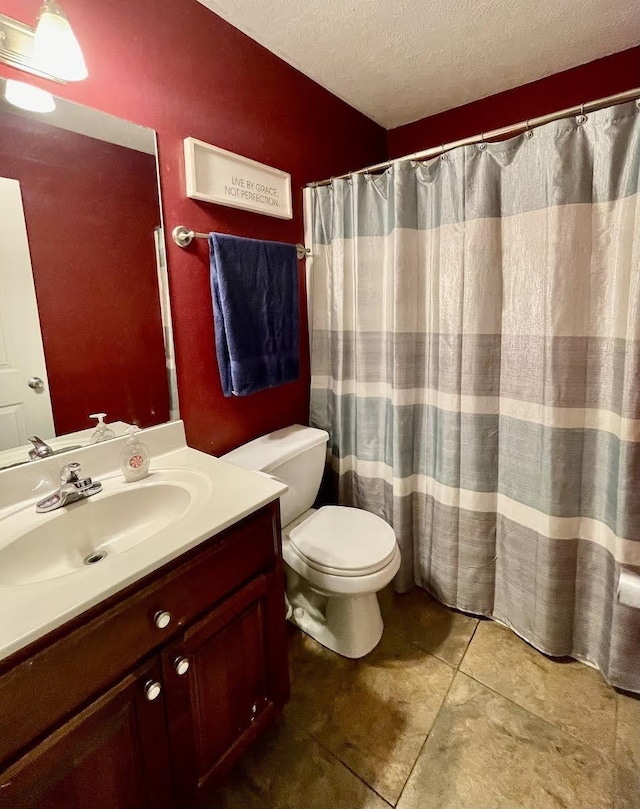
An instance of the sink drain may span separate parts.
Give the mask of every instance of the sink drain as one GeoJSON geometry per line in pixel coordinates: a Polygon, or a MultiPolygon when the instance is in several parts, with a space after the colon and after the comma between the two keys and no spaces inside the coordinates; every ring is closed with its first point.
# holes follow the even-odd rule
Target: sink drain
{"type": "Polygon", "coordinates": [[[104,559],[107,555],[106,551],[97,551],[86,556],[82,562],[86,565],[92,565],[97,563],[104,559]]]}

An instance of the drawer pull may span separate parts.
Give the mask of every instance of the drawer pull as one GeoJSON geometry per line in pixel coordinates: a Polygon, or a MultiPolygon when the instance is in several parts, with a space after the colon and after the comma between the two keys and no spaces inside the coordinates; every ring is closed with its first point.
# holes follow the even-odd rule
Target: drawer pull
{"type": "Polygon", "coordinates": [[[144,688],[145,696],[148,701],[153,701],[159,697],[161,692],[161,686],[159,682],[150,680],[145,683],[144,688]]]}
{"type": "Polygon", "coordinates": [[[176,657],[174,661],[174,669],[177,674],[181,676],[187,673],[190,664],[188,659],[184,657],[176,657]]]}
{"type": "Polygon", "coordinates": [[[156,627],[160,629],[165,629],[170,624],[171,620],[171,614],[166,611],[157,611],[154,616],[154,622],[156,627]]]}

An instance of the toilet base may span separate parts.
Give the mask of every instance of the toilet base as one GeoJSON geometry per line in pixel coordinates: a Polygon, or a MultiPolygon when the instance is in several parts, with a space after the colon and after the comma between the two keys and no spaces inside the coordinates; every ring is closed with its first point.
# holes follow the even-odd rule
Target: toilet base
{"type": "Polygon", "coordinates": [[[383,622],[376,592],[350,595],[339,595],[329,594],[313,587],[286,564],[287,597],[292,609],[289,620],[322,645],[343,656],[354,659],[362,657],[374,649],[380,640],[383,632],[383,622]]]}

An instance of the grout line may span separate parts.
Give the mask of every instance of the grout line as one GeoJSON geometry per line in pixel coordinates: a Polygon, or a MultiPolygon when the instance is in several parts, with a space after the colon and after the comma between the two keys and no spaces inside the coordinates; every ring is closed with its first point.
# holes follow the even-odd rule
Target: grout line
{"type": "MultiPolygon", "coordinates": [[[[508,696],[469,673],[461,670],[459,673],[471,679],[483,687],[529,714],[539,719],[548,725],[565,734],[574,740],[579,742],[597,753],[607,763],[612,765],[611,756],[606,754],[603,750],[586,741],[564,725],[558,724],[530,709],[508,696]]],[[[614,741],[613,750],[615,753],[616,730],[614,725],[614,741]]]]}
{"type": "MultiPolygon", "coordinates": [[[[461,670],[462,663],[463,664],[472,641],[480,625],[478,621],[462,659],[459,664],[458,671],[494,693],[525,711],[531,715],[543,721],[597,752],[606,762],[608,758],[600,748],[596,747],[573,731],[562,724],[556,723],[532,709],[522,704],[515,699],[499,691],[494,687],[479,679],[468,671],[461,670]]],[[[619,701],[616,694],[616,702],[614,714],[613,741],[613,750],[614,756],[617,737],[617,714],[619,701]]],[[[534,647],[530,647],[539,655],[544,656],[544,654],[534,647]]]]}
{"type": "Polygon", "coordinates": [[[455,671],[459,670],[470,645],[475,635],[479,625],[479,620],[465,645],[464,651],[460,660],[457,664],[440,656],[436,652],[428,650],[418,642],[413,640],[403,633],[394,628],[391,628],[385,625],[384,632],[389,633],[402,640],[411,646],[418,649],[426,656],[434,658],[440,662],[445,664],[455,671]]]}
{"type": "MultiPolygon", "coordinates": [[[[477,620],[473,630],[465,646],[464,652],[456,666],[447,661],[445,661],[435,655],[431,655],[452,667],[454,673],[452,679],[428,732],[408,774],[398,798],[394,806],[400,801],[408,783],[415,769],[419,759],[447,701],[450,692],[468,650],[480,624],[480,620],[477,620]]],[[[430,654],[420,647],[423,652],[430,654]]]]}
{"type": "Polygon", "coordinates": [[[620,776],[618,762],[618,730],[620,703],[619,695],[616,691],[615,723],[614,730],[614,738],[612,760],[612,792],[611,797],[612,807],[616,807],[620,791],[619,786],[620,776]]]}
{"type": "Polygon", "coordinates": [[[423,742],[404,783],[399,796],[394,805],[395,807],[399,803],[410,779],[415,769],[419,759],[425,747],[427,742],[430,737],[437,722],[444,706],[447,701],[450,692],[458,673],[458,671],[454,669],[454,673],[452,679],[428,732],[423,742]]]}
{"type": "Polygon", "coordinates": [[[456,666],[449,661],[426,649],[418,643],[414,641],[398,630],[385,626],[384,628],[384,632],[392,635],[396,638],[399,639],[412,648],[420,651],[424,656],[433,658],[453,669],[456,670],[456,666]]]}
{"type": "Polygon", "coordinates": [[[298,728],[303,730],[313,741],[327,753],[343,768],[352,774],[360,781],[361,781],[368,791],[372,792],[382,799],[387,806],[394,807],[396,803],[391,803],[382,795],[358,773],[354,770],[310,731],[308,731],[296,723],[294,723],[298,728]]]}
{"type": "Polygon", "coordinates": [[[460,671],[460,668],[464,660],[472,642],[478,629],[480,624],[480,620],[478,620],[465,647],[464,652],[456,668],[456,671],[460,671]]]}

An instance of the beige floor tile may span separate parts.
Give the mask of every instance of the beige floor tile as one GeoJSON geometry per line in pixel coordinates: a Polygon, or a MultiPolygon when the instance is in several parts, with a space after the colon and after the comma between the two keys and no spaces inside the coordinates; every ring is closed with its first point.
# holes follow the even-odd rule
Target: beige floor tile
{"type": "Polygon", "coordinates": [[[622,694],[618,694],[618,702],[616,744],[616,809],[640,809],[640,698],[636,698],[622,694]]]}
{"type": "Polygon", "coordinates": [[[386,588],[378,595],[386,628],[396,632],[429,653],[454,666],[458,666],[479,620],[447,608],[435,599],[424,589],[416,587],[407,593],[397,594],[390,588],[386,588]]]}
{"type": "Polygon", "coordinates": [[[397,809],[610,809],[613,781],[612,764],[595,749],[459,672],[399,801],[397,809]]]}
{"type": "Polygon", "coordinates": [[[460,666],[460,670],[543,718],[574,734],[577,738],[595,745],[608,757],[612,757],[615,739],[616,694],[596,670],[576,661],[559,662],[548,658],[531,647],[510,630],[492,622],[480,622],[460,666]]]}
{"type": "Polygon", "coordinates": [[[396,802],[453,679],[454,669],[392,632],[386,632],[379,646],[369,655],[358,661],[349,660],[330,652],[299,631],[291,643],[292,698],[286,716],[309,732],[388,801],[396,802]]]}
{"type": "Polygon", "coordinates": [[[386,803],[334,757],[303,731],[281,719],[276,726],[256,743],[242,761],[208,800],[206,809],[390,809],[386,803]]]}

